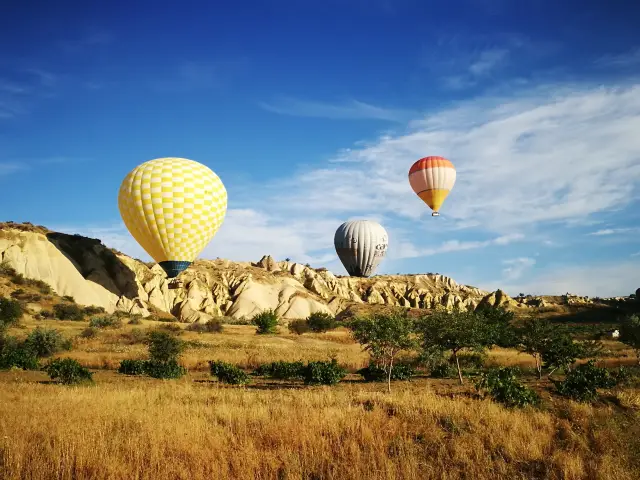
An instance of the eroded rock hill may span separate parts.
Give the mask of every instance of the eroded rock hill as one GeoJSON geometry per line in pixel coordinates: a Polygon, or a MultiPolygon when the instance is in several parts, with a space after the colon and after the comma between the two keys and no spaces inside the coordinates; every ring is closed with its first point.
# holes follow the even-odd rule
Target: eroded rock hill
{"type": "Polygon", "coordinates": [[[168,280],[159,266],[142,262],[104,246],[100,240],[54,232],[40,226],[0,222],[0,259],[24,276],[48,283],[57,294],[72,296],[79,304],[101,306],[109,312],[118,310],[148,316],[151,308],[168,312],[184,322],[205,321],[212,317],[221,315],[245,319],[265,309],[274,309],[284,319],[303,318],[316,311],[338,314],[350,308],[372,305],[391,305],[431,309],[439,305],[449,308],[457,306],[463,309],[476,308],[479,304],[501,305],[513,308],[525,308],[529,305],[540,306],[540,298],[513,299],[500,290],[489,292],[457,283],[451,278],[437,274],[409,275],[382,275],[367,279],[337,276],[325,269],[314,269],[297,263],[279,262],[267,255],[256,263],[221,260],[197,260],[181,277],[184,287],[174,290],[168,289],[168,280]]]}

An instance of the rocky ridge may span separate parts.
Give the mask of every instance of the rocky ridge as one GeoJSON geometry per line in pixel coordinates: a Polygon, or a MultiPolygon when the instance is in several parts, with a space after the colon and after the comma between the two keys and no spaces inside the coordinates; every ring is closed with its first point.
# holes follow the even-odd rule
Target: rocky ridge
{"type": "Polygon", "coordinates": [[[169,312],[183,322],[202,322],[217,316],[247,318],[265,309],[272,308],[284,319],[303,318],[316,311],[337,314],[353,306],[383,305],[430,309],[440,306],[448,308],[474,309],[482,304],[497,305],[518,309],[545,306],[545,301],[537,297],[525,297],[515,300],[500,290],[489,292],[457,283],[451,278],[437,274],[403,275],[382,275],[366,279],[335,275],[326,269],[315,269],[296,263],[275,260],[268,255],[255,263],[221,260],[198,260],[180,277],[184,287],[170,290],[165,274],[159,266],[146,263],[105,247],[99,240],[53,232],[43,227],[8,222],[0,224],[0,259],[23,276],[48,283],[57,294],[72,296],[79,304],[101,306],[109,312],[120,311],[148,316],[152,309],[169,312]]]}

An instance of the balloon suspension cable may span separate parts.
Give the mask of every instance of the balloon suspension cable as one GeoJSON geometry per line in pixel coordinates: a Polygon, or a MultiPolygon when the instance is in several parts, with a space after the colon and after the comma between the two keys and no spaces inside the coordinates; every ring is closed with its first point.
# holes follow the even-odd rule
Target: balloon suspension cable
{"type": "Polygon", "coordinates": [[[439,216],[441,215],[437,212],[433,212],[432,215],[434,217],[439,216]]]}

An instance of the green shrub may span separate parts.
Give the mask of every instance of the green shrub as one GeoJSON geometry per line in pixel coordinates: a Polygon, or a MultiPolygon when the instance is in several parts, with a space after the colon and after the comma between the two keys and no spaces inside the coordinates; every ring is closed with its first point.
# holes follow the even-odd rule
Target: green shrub
{"type": "Polygon", "coordinates": [[[277,333],[277,328],[279,324],[279,320],[277,314],[273,310],[269,309],[259,313],[252,317],[252,323],[258,327],[256,334],[273,334],[277,333]]]}
{"type": "Polygon", "coordinates": [[[30,333],[25,341],[25,345],[40,358],[47,357],[64,350],[69,350],[72,348],[72,344],[71,340],[67,339],[57,330],[38,327],[30,333]]]}
{"type": "Polygon", "coordinates": [[[292,362],[278,361],[260,365],[254,372],[255,375],[263,376],[278,379],[288,380],[299,379],[303,379],[306,366],[302,361],[292,362]]]}
{"type": "Polygon", "coordinates": [[[0,298],[0,332],[12,325],[16,324],[22,317],[24,312],[22,306],[17,300],[1,297],[0,298]]]}
{"type": "Polygon", "coordinates": [[[456,366],[452,364],[447,362],[443,362],[435,365],[431,370],[430,375],[433,378],[452,378],[457,376],[457,371],[456,366]]]}
{"type": "Polygon", "coordinates": [[[205,323],[191,323],[186,329],[190,331],[201,333],[219,333],[223,331],[223,328],[221,320],[217,318],[213,318],[205,323]]]}
{"type": "Polygon", "coordinates": [[[16,272],[14,268],[10,266],[10,265],[7,260],[3,260],[0,264],[0,275],[7,276],[12,276],[16,274],[16,272]]]}
{"type": "Polygon", "coordinates": [[[0,369],[7,369],[15,367],[25,370],[37,370],[40,368],[38,359],[35,353],[23,342],[18,341],[15,337],[4,337],[0,336],[0,369]]]}
{"type": "Polygon", "coordinates": [[[220,382],[237,385],[243,385],[249,383],[251,379],[249,375],[237,366],[221,361],[209,361],[210,371],[211,375],[216,377],[220,382]]]}
{"type": "Polygon", "coordinates": [[[63,297],[62,295],[62,299],[67,302],[71,303],[75,303],[75,301],[74,297],[68,295],[64,295],[63,297]]]}
{"type": "Polygon", "coordinates": [[[91,318],[89,325],[91,327],[103,329],[108,328],[120,328],[122,325],[121,319],[117,317],[113,316],[100,316],[91,318]]]}
{"type": "Polygon", "coordinates": [[[91,305],[92,306],[87,306],[83,308],[83,310],[84,314],[88,316],[95,315],[103,313],[107,313],[103,307],[91,305]]]}
{"type": "Polygon", "coordinates": [[[147,370],[147,360],[140,360],[126,359],[121,361],[119,366],[118,373],[129,375],[144,375],[147,370]]]}
{"type": "Polygon", "coordinates": [[[11,280],[14,284],[19,285],[25,285],[27,282],[27,280],[22,274],[15,272],[15,269],[14,272],[10,277],[11,280]]]}
{"type": "Polygon", "coordinates": [[[142,323],[140,316],[134,316],[132,317],[131,317],[128,323],[130,325],[141,325],[142,323]]]}
{"type": "Polygon", "coordinates": [[[151,377],[162,379],[174,379],[182,377],[186,373],[186,369],[180,365],[178,363],[176,359],[171,359],[166,361],[151,360],[145,361],[145,373],[151,377]]]}
{"type": "Polygon", "coordinates": [[[184,349],[184,343],[173,335],[167,332],[159,330],[148,332],[147,341],[148,347],[151,360],[155,362],[166,362],[172,360],[177,360],[184,349]]]}
{"type": "MultiPolygon", "coordinates": [[[[364,380],[368,382],[387,381],[388,378],[386,370],[384,368],[373,363],[371,363],[366,367],[361,369],[356,372],[364,377],[364,380]]],[[[415,374],[415,370],[412,365],[400,363],[393,366],[391,377],[391,380],[410,380],[415,374]]]]}
{"type": "Polygon", "coordinates": [[[53,311],[57,319],[63,320],[82,321],[85,317],[83,309],[79,305],[70,303],[58,303],[53,306],[53,311]]]}
{"type": "Polygon", "coordinates": [[[523,407],[529,405],[534,405],[539,402],[539,398],[535,391],[526,387],[519,382],[516,375],[519,369],[513,367],[503,367],[492,369],[486,373],[482,373],[480,379],[475,385],[477,390],[486,390],[495,401],[503,404],[508,407],[523,407]]]}
{"type": "Polygon", "coordinates": [[[28,279],[26,282],[27,284],[36,288],[37,288],[40,293],[47,295],[52,293],[52,289],[50,285],[47,283],[41,280],[33,279],[28,279]]]}
{"type": "Polygon", "coordinates": [[[565,380],[559,381],[551,379],[560,395],[567,397],[580,402],[588,402],[597,399],[597,389],[602,388],[613,388],[618,382],[618,376],[610,373],[607,369],[595,366],[594,360],[589,360],[587,363],[579,365],[567,373],[565,380]]]}
{"type": "Polygon", "coordinates": [[[292,333],[299,335],[301,335],[310,331],[310,327],[306,319],[296,319],[289,322],[288,326],[288,330],[292,333]]]}
{"type": "Polygon", "coordinates": [[[43,297],[39,294],[25,292],[22,288],[14,291],[10,294],[12,298],[16,298],[25,302],[39,302],[43,297]]]}
{"type": "Polygon", "coordinates": [[[320,333],[325,332],[337,327],[335,317],[327,313],[321,312],[315,312],[308,316],[306,320],[310,330],[316,333],[320,333]]]}
{"type": "Polygon", "coordinates": [[[63,384],[69,385],[84,382],[93,382],[92,373],[86,368],[81,365],[77,360],[69,358],[63,358],[61,359],[55,359],[49,362],[43,369],[49,376],[53,380],[63,384]]]}
{"type": "Polygon", "coordinates": [[[99,330],[94,327],[90,326],[86,328],[78,335],[82,338],[95,338],[98,334],[99,330]]]}
{"type": "Polygon", "coordinates": [[[304,373],[304,383],[310,385],[322,384],[325,385],[334,385],[341,381],[346,375],[346,370],[337,363],[336,359],[332,359],[330,362],[324,361],[309,362],[305,368],[304,373]]]}

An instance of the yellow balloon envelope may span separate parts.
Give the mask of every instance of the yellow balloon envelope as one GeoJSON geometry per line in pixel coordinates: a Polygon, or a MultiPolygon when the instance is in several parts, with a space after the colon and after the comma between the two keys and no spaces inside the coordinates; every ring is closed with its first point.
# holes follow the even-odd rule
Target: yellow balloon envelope
{"type": "Polygon", "coordinates": [[[166,272],[169,278],[175,277],[192,263],[214,236],[223,222],[227,208],[227,192],[219,177],[209,168],[197,162],[181,158],[158,158],[141,164],[132,170],[124,179],[119,189],[118,202],[120,213],[129,232],[144,249],[166,272]]]}
{"type": "Polygon", "coordinates": [[[432,216],[439,216],[438,212],[454,185],[456,180],[456,172],[455,168],[451,162],[443,157],[433,156],[429,156],[416,161],[409,170],[409,183],[414,191],[433,211],[432,216]]]}

